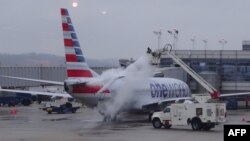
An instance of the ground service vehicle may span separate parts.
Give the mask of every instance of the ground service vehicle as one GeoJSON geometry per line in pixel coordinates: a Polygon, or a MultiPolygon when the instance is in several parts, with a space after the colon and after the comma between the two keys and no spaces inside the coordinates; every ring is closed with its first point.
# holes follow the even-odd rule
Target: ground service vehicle
{"type": "Polygon", "coordinates": [[[49,114],[54,113],[62,114],[69,113],[74,113],[79,109],[81,108],[82,104],[72,101],[69,101],[64,99],[62,100],[56,100],[52,102],[43,102],[43,107],[41,109],[45,111],[49,114]]]}
{"type": "Polygon", "coordinates": [[[29,106],[31,104],[32,104],[33,101],[35,101],[36,97],[31,95],[32,94],[22,93],[16,93],[12,94],[5,94],[1,96],[0,94],[0,105],[3,106],[14,106],[18,105],[29,106]]]}
{"type": "Polygon", "coordinates": [[[181,103],[175,103],[168,106],[162,111],[153,113],[152,118],[152,124],[154,128],[161,128],[163,125],[165,128],[169,128],[173,125],[191,125],[192,129],[195,130],[202,130],[200,129],[206,130],[210,130],[210,129],[215,127],[215,125],[226,121],[226,108],[225,103],[191,103],[187,104],[181,103]]]}

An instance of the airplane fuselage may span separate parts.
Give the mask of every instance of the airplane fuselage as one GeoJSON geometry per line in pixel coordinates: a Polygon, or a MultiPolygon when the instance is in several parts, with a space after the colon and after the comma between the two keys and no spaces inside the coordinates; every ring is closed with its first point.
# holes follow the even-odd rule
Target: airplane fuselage
{"type": "Polygon", "coordinates": [[[93,107],[97,106],[98,102],[117,98],[115,97],[120,97],[120,99],[127,99],[129,102],[129,108],[134,109],[138,109],[136,110],[142,109],[142,106],[155,102],[167,99],[177,98],[190,97],[190,90],[187,84],[183,81],[171,78],[148,78],[147,80],[136,84],[127,84],[126,80],[122,79],[117,80],[106,90],[101,93],[97,94],[97,93],[101,88],[103,86],[89,85],[88,84],[82,85],[70,86],[68,92],[70,94],[74,97],[78,99],[83,103],[89,107],[93,107]],[[127,85],[130,85],[128,88],[127,85]]]}

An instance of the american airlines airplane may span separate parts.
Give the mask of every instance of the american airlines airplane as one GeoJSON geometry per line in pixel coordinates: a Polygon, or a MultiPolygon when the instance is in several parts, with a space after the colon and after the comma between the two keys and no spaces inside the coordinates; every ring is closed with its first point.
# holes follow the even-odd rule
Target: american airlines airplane
{"type": "MultiPolygon", "coordinates": [[[[79,44],[74,28],[67,9],[61,9],[62,25],[64,40],[66,63],[68,80],[65,80],[64,86],[66,91],[71,95],[76,98],[80,99],[83,103],[90,107],[98,106],[97,105],[100,99],[112,99],[118,95],[119,91],[123,89],[127,80],[126,77],[131,74],[121,73],[114,77],[109,79],[107,83],[101,85],[94,82],[98,81],[99,75],[89,68],[79,44]]],[[[170,100],[190,97],[190,92],[189,88],[185,82],[176,79],[168,78],[146,78],[144,82],[139,82],[132,91],[133,94],[129,100],[129,108],[134,109],[141,109],[145,105],[151,104],[162,100],[171,99],[170,100]]],[[[143,64],[138,61],[130,66],[134,66],[138,67],[137,64],[142,68],[132,72],[142,72],[143,64]]],[[[134,69],[129,66],[122,72],[125,72],[130,69],[134,69]]],[[[129,92],[129,87],[125,91],[129,92]]],[[[139,76],[132,76],[135,77],[141,77],[139,76]]],[[[149,64],[151,62],[145,62],[149,64]]],[[[150,56],[150,54],[145,54],[150,56]]]]}
{"type": "MultiPolygon", "coordinates": [[[[190,89],[186,83],[180,80],[171,78],[163,78],[151,77],[148,72],[149,67],[146,66],[150,64],[150,58],[153,55],[149,52],[132,64],[127,67],[126,69],[117,71],[109,71],[113,75],[108,75],[104,78],[103,76],[96,73],[88,66],[82,51],[73,25],[67,9],[61,9],[62,26],[64,41],[65,55],[67,74],[67,79],[63,82],[50,81],[8,76],[0,76],[4,77],[46,83],[57,85],[62,85],[68,94],[51,93],[45,92],[24,91],[20,90],[0,89],[0,91],[13,92],[22,92],[34,94],[40,94],[54,96],[73,97],[81,101],[85,105],[92,108],[96,107],[103,116],[105,120],[115,119],[119,112],[129,110],[144,111],[151,113],[158,109],[160,103],[170,102],[171,101],[191,99],[190,89]]],[[[250,93],[242,93],[238,94],[230,94],[227,96],[236,95],[244,95],[250,93]]]]}
{"type": "MultiPolygon", "coordinates": [[[[58,82],[25,78],[6,76],[1,77],[5,77],[41,82],[48,83],[58,85],[64,85],[65,91],[70,95],[57,94],[53,93],[25,91],[29,93],[36,94],[41,94],[55,96],[62,96],[69,97],[71,96],[79,100],[84,104],[89,107],[99,107],[100,113],[104,115],[105,118],[115,117],[121,110],[141,110],[146,107],[150,107],[150,105],[157,104],[160,102],[164,102],[191,98],[190,90],[187,84],[183,81],[171,78],[160,78],[148,77],[140,79],[136,79],[141,72],[141,71],[145,71],[143,67],[138,69],[138,64],[139,65],[145,65],[136,62],[125,69],[120,71],[115,77],[111,77],[103,83],[102,78],[89,67],[86,61],[77,38],[77,36],[70,17],[67,9],[61,9],[62,26],[63,32],[64,42],[67,73],[67,78],[64,82],[58,82]],[[126,72],[130,69],[134,69],[132,67],[137,68],[137,70],[133,70],[134,74],[130,74],[127,76],[126,72]],[[139,82],[134,82],[133,87],[130,82],[131,81],[137,81],[139,82]],[[130,79],[126,77],[134,78],[130,79]]],[[[18,90],[0,89],[3,91],[24,92],[24,91],[18,90]]],[[[151,54],[144,54],[145,58],[151,57],[151,54]]],[[[145,60],[150,61],[149,58],[145,60]]],[[[151,62],[145,62],[148,64],[151,62]]]]}

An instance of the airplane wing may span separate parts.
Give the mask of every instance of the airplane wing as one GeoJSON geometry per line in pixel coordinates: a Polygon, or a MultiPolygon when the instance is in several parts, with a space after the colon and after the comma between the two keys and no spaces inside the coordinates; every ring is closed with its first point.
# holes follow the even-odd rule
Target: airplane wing
{"type": "MultiPolygon", "coordinates": [[[[192,97],[183,97],[179,98],[169,98],[161,100],[148,101],[147,103],[142,106],[145,107],[150,106],[155,104],[160,105],[161,103],[168,102],[183,100],[191,100],[194,98],[192,97]]],[[[221,94],[220,97],[226,97],[235,96],[246,95],[250,95],[250,92],[244,92],[240,93],[235,93],[225,94],[221,94]]]]}
{"type": "Polygon", "coordinates": [[[179,98],[170,98],[158,101],[158,105],[159,104],[166,102],[175,101],[186,100],[190,100],[194,98],[190,97],[181,97],[179,98]]]}
{"type": "Polygon", "coordinates": [[[170,98],[158,100],[150,101],[143,106],[154,104],[156,104],[160,105],[161,103],[168,102],[176,101],[183,100],[190,100],[194,98],[191,97],[182,97],[178,98],[170,98]]]}
{"type": "Polygon", "coordinates": [[[3,91],[1,92],[6,92],[21,93],[26,93],[34,95],[39,95],[54,96],[58,96],[67,98],[71,98],[73,97],[66,93],[54,93],[44,92],[30,91],[21,90],[7,89],[2,89],[0,86],[0,92],[3,91]]]}
{"type": "MultiPolygon", "coordinates": [[[[158,104],[166,102],[174,101],[183,100],[190,100],[194,98],[192,97],[183,97],[179,98],[170,98],[162,100],[157,101],[158,103],[158,104]]],[[[235,96],[246,95],[250,95],[250,92],[244,92],[240,93],[233,93],[225,94],[221,94],[220,97],[226,97],[235,96]]]]}
{"type": "Polygon", "coordinates": [[[0,77],[9,78],[23,80],[37,82],[45,83],[57,85],[64,85],[64,83],[62,82],[54,81],[44,80],[34,79],[28,78],[18,77],[10,76],[0,75],[0,77]]]}
{"type": "Polygon", "coordinates": [[[170,98],[157,100],[151,101],[151,100],[145,103],[143,103],[142,108],[144,111],[149,111],[147,112],[151,111],[155,111],[155,109],[156,109],[160,110],[161,109],[157,109],[160,107],[158,106],[166,102],[174,102],[182,100],[190,100],[194,98],[190,97],[182,97],[180,98],[170,98]],[[158,108],[156,108],[157,106],[158,108]]]}
{"type": "Polygon", "coordinates": [[[240,93],[233,93],[225,94],[221,94],[220,97],[224,97],[235,96],[246,95],[250,95],[250,92],[244,92],[240,93]]]}

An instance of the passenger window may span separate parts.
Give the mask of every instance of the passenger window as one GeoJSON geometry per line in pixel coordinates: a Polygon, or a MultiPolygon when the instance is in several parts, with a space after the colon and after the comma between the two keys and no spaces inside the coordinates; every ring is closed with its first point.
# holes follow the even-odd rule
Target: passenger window
{"type": "Polygon", "coordinates": [[[202,115],[202,108],[196,108],[196,116],[198,116],[202,115]]]}

